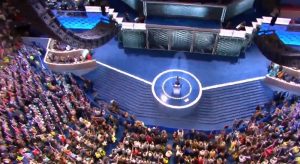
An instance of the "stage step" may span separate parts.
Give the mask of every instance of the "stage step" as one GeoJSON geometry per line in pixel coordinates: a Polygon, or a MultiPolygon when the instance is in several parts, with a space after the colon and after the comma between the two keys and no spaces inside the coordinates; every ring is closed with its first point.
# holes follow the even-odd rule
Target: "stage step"
{"type": "Polygon", "coordinates": [[[151,92],[151,85],[137,80],[103,66],[99,66],[96,70],[85,76],[98,84],[94,87],[99,93],[100,97],[108,102],[113,99],[117,101],[122,109],[129,112],[149,125],[156,125],[174,128],[192,128],[206,130],[209,128],[214,129],[220,129],[227,125],[232,125],[232,122],[236,119],[250,118],[254,111],[257,105],[262,105],[268,102],[272,97],[272,91],[263,84],[261,80],[253,81],[240,84],[222,87],[204,91],[201,99],[195,110],[191,115],[180,117],[171,116],[158,109],[158,105],[151,92]]]}

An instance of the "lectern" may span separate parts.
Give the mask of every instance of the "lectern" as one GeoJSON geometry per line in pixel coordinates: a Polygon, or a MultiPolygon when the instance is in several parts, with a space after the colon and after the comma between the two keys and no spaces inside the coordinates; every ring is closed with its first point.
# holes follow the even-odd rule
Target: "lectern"
{"type": "Polygon", "coordinates": [[[173,95],[178,96],[181,94],[181,84],[179,78],[179,76],[177,76],[175,83],[173,85],[173,95]]]}

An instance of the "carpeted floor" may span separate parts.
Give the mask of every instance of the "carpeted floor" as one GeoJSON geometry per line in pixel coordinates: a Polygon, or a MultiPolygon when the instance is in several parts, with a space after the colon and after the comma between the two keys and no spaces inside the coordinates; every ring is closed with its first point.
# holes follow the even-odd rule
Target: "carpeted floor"
{"type": "Polygon", "coordinates": [[[222,57],[207,55],[185,53],[183,52],[176,52],[158,51],[138,49],[124,49],[120,47],[118,41],[113,39],[105,45],[96,49],[93,57],[97,60],[142,78],[151,82],[160,72],[170,69],[180,69],[188,71],[194,74],[202,83],[203,87],[230,82],[232,82],[257,77],[264,76],[266,73],[268,64],[270,63],[261,53],[255,45],[247,50],[246,54],[239,58],[222,57]]]}

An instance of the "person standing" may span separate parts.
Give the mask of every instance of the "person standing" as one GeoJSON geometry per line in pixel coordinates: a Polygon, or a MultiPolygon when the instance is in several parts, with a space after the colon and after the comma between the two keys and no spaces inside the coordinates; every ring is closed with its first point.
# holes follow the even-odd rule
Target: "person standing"
{"type": "Polygon", "coordinates": [[[108,2],[106,1],[108,0],[100,0],[100,5],[101,11],[103,16],[106,16],[106,9],[105,8],[108,2]]]}

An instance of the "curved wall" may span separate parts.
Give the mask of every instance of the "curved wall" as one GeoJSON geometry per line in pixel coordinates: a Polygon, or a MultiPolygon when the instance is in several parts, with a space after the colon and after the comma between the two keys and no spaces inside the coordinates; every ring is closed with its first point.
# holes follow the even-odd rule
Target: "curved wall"
{"type": "Polygon", "coordinates": [[[255,39],[256,44],[263,54],[270,60],[281,65],[287,66],[290,67],[300,68],[300,52],[295,50],[288,47],[283,44],[275,33],[271,34],[267,34],[257,35],[255,39]]]}
{"type": "Polygon", "coordinates": [[[36,28],[43,29],[43,32],[49,35],[49,37],[65,42],[70,45],[75,47],[88,48],[94,48],[104,44],[105,43],[115,36],[118,31],[118,27],[117,27],[115,22],[113,20],[109,25],[99,24],[93,29],[89,31],[82,33],[75,33],[71,31],[66,30],[63,26],[61,26],[59,22],[49,9],[48,9],[43,0],[23,0],[21,1],[17,0],[13,0],[14,5],[19,8],[23,15],[27,17],[27,18],[36,28]]]}

